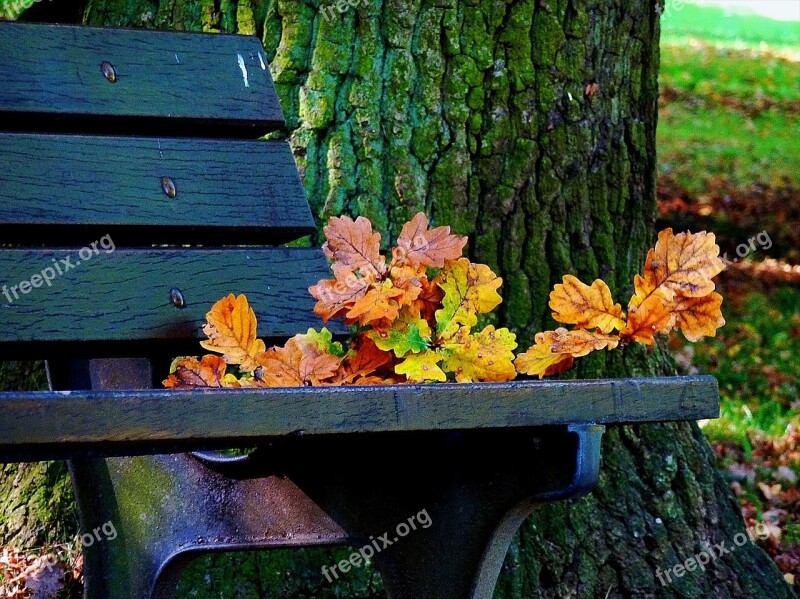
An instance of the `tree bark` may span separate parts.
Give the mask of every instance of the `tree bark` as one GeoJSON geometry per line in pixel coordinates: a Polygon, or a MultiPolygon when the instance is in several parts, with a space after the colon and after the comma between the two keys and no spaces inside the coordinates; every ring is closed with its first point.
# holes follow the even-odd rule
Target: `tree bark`
{"type": "MultiPolygon", "coordinates": [[[[87,0],[84,13],[85,24],[251,33],[263,40],[287,119],[284,135],[291,141],[318,224],[338,214],[365,215],[392,240],[406,220],[420,210],[470,238],[470,259],[488,264],[504,278],[498,320],[518,333],[521,347],[531,342],[535,332],[553,326],[547,305],[551,286],[570,272],[584,280],[605,279],[618,301],[632,293],[632,281],[654,239],[659,18],[655,0],[383,0],[366,0],[340,14],[333,0],[305,2],[295,0],[87,0]]],[[[702,542],[731,544],[744,527],[736,504],[714,467],[714,456],[695,424],[611,428],[606,435],[601,481],[596,491],[584,499],[545,506],[526,522],[506,559],[496,597],[677,598],[788,598],[793,595],[768,557],[752,543],[662,586],[655,571],[669,569],[703,550],[702,542]]],[[[323,583],[317,571],[305,572],[310,553],[301,553],[299,567],[282,553],[274,561],[238,556],[249,564],[205,560],[217,582],[199,581],[192,596],[307,596],[378,596],[379,587],[369,575],[334,588],[323,583]],[[275,578],[275,568],[297,572],[291,583],[275,578]],[[258,570],[272,570],[271,588],[258,570]]],[[[583,358],[573,377],[644,376],[674,372],[662,347],[652,354],[633,348],[583,358]]]]}
{"type": "MultiPolygon", "coordinates": [[[[22,548],[39,547],[43,545],[68,541],[77,531],[77,520],[74,514],[74,498],[65,462],[42,462],[38,463],[0,465],[0,546],[11,545],[22,548]]],[[[0,362],[0,390],[38,390],[48,388],[42,362],[0,362]]]]}

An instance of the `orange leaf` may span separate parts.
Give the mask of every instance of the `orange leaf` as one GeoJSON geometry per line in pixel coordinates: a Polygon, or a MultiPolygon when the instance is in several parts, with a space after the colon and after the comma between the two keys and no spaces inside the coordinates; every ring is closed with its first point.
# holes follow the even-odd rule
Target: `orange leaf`
{"type": "Polygon", "coordinates": [[[273,347],[258,357],[260,368],[256,370],[256,380],[264,386],[273,387],[315,386],[331,383],[339,368],[341,361],[339,357],[325,352],[323,348],[313,338],[315,332],[309,329],[309,334],[295,336],[288,340],[283,347],[273,347]]]}
{"type": "Polygon", "coordinates": [[[404,225],[398,238],[397,246],[393,251],[392,266],[409,265],[413,267],[426,266],[442,268],[446,260],[455,260],[462,256],[463,249],[467,242],[467,238],[451,234],[449,226],[443,226],[428,230],[429,222],[427,216],[421,212],[415,215],[412,220],[404,225]]]}
{"type": "Polygon", "coordinates": [[[223,358],[215,355],[205,355],[199,361],[195,358],[182,358],[176,362],[175,369],[163,383],[166,388],[216,387],[228,386],[223,382],[227,365],[223,358]]]}
{"type": "Polygon", "coordinates": [[[238,364],[243,371],[252,371],[256,366],[256,358],[266,350],[264,342],[256,338],[257,330],[257,323],[255,313],[249,306],[246,296],[242,294],[237,297],[231,294],[215,304],[206,316],[208,321],[203,330],[210,340],[201,342],[201,346],[207,350],[222,354],[228,364],[238,364]]]}
{"type": "Polygon", "coordinates": [[[386,365],[393,359],[390,352],[381,351],[370,338],[361,333],[354,342],[354,346],[348,354],[342,366],[342,384],[381,384],[385,381],[380,377],[373,377],[378,382],[366,383],[366,379],[372,379],[372,375],[380,368],[386,365]]]}
{"type": "Polygon", "coordinates": [[[586,285],[572,275],[567,275],[563,277],[563,283],[556,285],[550,295],[549,307],[555,311],[552,316],[558,322],[576,325],[577,327],[589,329],[598,328],[604,333],[610,333],[615,329],[621,330],[625,326],[621,306],[613,303],[610,290],[604,281],[598,279],[590,286],[586,285]]]}
{"type": "Polygon", "coordinates": [[[724,326],[725,322],[721,312],[722,296],[718,293],[714,292],[704,297],[690,297],[680,298],[673,310],[677,315],[676,328],[680,329],[688,340],[694,342],[705,336],[713,337],[716,333],[717,328],[724,326]]]}
{"type": "Polygon", "coordinates": [[[583,330],[568,330],[564,328],[559,328],[554,331],[539,332],[535,337],[535,344],[526,352],[518,356],[515,363],[517,370],[529,375],[548,376],[561,373],[567,370],[572,366],[574,358],[584,356],[593,351],[604,349],[613,349],[619,344],[618,336],[583,330]]]}
{"type": "Polygon", "coordinates": [[[330,279],[322,280],[308,289],[311,294],[317,301],[313,311],[322,318],[326,324],[330,319],[343,315],[352,308],[355,303],[366,295],[370,283],[365,278],[359,278],[351,273],[342,280],[338,279],[330,279]]]}
{"type": "Polygon", "coordinates": [[[381,277],[386,271],[386,265],[384,257],[380,253],[380,234],[373,231],[372,226],[369,220],[360,216],[354,221],[347,216],[331,218],[324,230],[327,241],[323,246],[323,250],[328,257],[333,260],[332,269],[336,272],[343,270],[354,272],[359,270],[362,275],[377,278],[381,277]]]}
{"type": "Polygon", "coordinates": [[[537,334],[537,342],[524,353],[518,355],[515,361],[515,366],[518,371],[525,374],[539,376],[540,379],[546,376],[551,376],[559,374],[571,368],[574,362],[574,358],[569,354],[560,354],[552,352],[550,346],[544,342],[538,341],[539,334],[537,334]]]}
{"type": "Polygon", "coordinates": [[[372,287],[362,298],[355,302],[346,315],[348,319],[357,320],[362,326],[385,318],[388,322],[394,321],[399,315],[399,305],[395,298],[404,294],[403,290],[392,287],[391,281],[387,281],[382,285],[372,287]]]}
{"type": "Polygon", "coordinates": [[[600,332],[583,330],[567,330],[562,327],[553,332],[545,332],[545,338],[554,353],[569,354],[576,358],[587,355],[593,351],[617,348],[620,339],[615,335],[604,334],[600,332]]]}
{"type": "Polygon", "coordinates": [[[399,297],[398,301],[400,305],[412,305],[420,295],[423,290],[423,284],[428,281],[424,273],[421,273],[419,269],[406,266],[401,267],[397,266],[393,266],[391,270],[391,277],[394,288],[403,289],[403,295],[399,297]]]}
{"type": "Polygon", "coordinates": [[[646,345],[653,345],[655,341],[655,335],[661,333],[669,333],[674,326],[676,319],[676,314],[672,311],[673,303],[665,294],[666,292],[662,286],[647,296],[639,306],[630,305],[627,324],[620,334],[622,338],[640,342],[646,345]]]}
{"type": "Polygon", "coordinates": [[[689,297],[703,297],[714,291],[715,285],[712,279],[724,269],[724,263],[719,257],[719,248],[716,244],[714,235],[706,232],[673,234],[672,228],[668,228],[660,232],[656,246],[649,251],[646,259],[644,277],[637,277],[635,283],[636,292],[630,306],[637,307],[652,293],[659,287],[665,288],[665,296],[669,301],[675,293],[689,297]]]}

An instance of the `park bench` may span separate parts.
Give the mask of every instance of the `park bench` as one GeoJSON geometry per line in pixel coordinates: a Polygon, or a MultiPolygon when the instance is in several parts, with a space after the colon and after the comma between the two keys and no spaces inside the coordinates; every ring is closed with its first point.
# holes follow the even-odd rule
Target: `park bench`
{"type": "Polygon", "coordinates": [[[578,496],[591,490],[598,478],[604,424],[692,420],[718,415],[716,380],[705,376],[634,379],[324,388],[167,390],[159,388],[174,355],[197,355],[206,311],[228,292],[245,293],[259,314],[260,336],[277,342],[318,323],[307,287],[330,273],[321,250],[280,245],[313,232],[314,222],[288,142],[257,138],[282,127],[284,120],[263,49],[254,37],[4,23],[0,27],[0,152],[3,167],[0,190],[0,352],[3,359],[46,359],[51,391],[0,393],[0,462],[69,459],[84,533],[112,521],[118,538],[84,547],[86,597],[118,599],[172,596],[181,571],[192,558],[204,552],[333,544],[373,545],[424,509],[432,522],[378,548],[373,556],[390,598],[489,599],[513,533],[537,503],[578,496]],[[245,455],[231,456],[218,449],[255,447],[245,455]]]}

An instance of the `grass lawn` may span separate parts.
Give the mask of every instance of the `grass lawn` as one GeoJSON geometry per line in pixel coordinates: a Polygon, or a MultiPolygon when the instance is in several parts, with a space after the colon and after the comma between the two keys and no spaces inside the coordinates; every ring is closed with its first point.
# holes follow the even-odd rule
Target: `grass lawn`
{"type": "MultiPolygon", "coordinates": [[[[800,185],[800,21],[782,22],[760,17],[730,15],[724,8],[685,4],[679,11],[670,1],[662,18],[661,95],[657,141],[660,186],[682,188],[687,205],[701,205],[721,189],[731,189],[757,208],[753,186],[775,188],[787,202],[798,202],[800,185]]],[[[727,323],[714,338],[695,344],[674,344],[680,361],[688,370],[714,374],[720,383],[722,418],[705,422],[703,429],[717,452],[718,466],[728,474],[748,526],[760,521],[770,526],[771,538],[763,545],[796,590],[800,590],[800,346],[800,288],[793,286],[765,287],[758,282],[722,278],[723,310],[727,323]]],[[[756,219],[754,233],[772,227],[771,235],[777,235],[779,226],[800,226],[798,222],[781,223],[780,215],[770,221],[763,216],[756,219]]],[[[738,220],[733,203],[722,202],[722,220],[738,220]]],[[[691,229],[714,228],[713,224],[694,220],[691,229]]],[[[673,216],[684,223],[691,211],[673,216]]]]}

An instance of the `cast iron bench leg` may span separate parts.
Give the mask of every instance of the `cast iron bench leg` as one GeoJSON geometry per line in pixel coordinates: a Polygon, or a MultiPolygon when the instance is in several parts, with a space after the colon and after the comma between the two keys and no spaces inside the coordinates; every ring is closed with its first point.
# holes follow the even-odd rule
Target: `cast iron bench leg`
{"type": "MultiPolygon", "coordinates": [[[[118,538],[94,543],[85,549],[86,596],[90,599],[167,599],[172,597],[181,572],[193,556],[212,551],[290,547],[348,543],[356,548],[375,547],[372,558],[382,575],[390,599],[490,599],[513,533],[538,502],[578,495],[591,489],[597,480],[602,426],[557,426],[532,429],[414,432],[373,435],[342,435],[284,439],[232,463],[216,463],[188,454],[73,461],[71,466],[84,534],[113,522],[118,538]]],[[[130,361],[98,361],[89,366],[93,382],[107,388],[136,388],[149,376],[149,369],[130,361]]]]}

